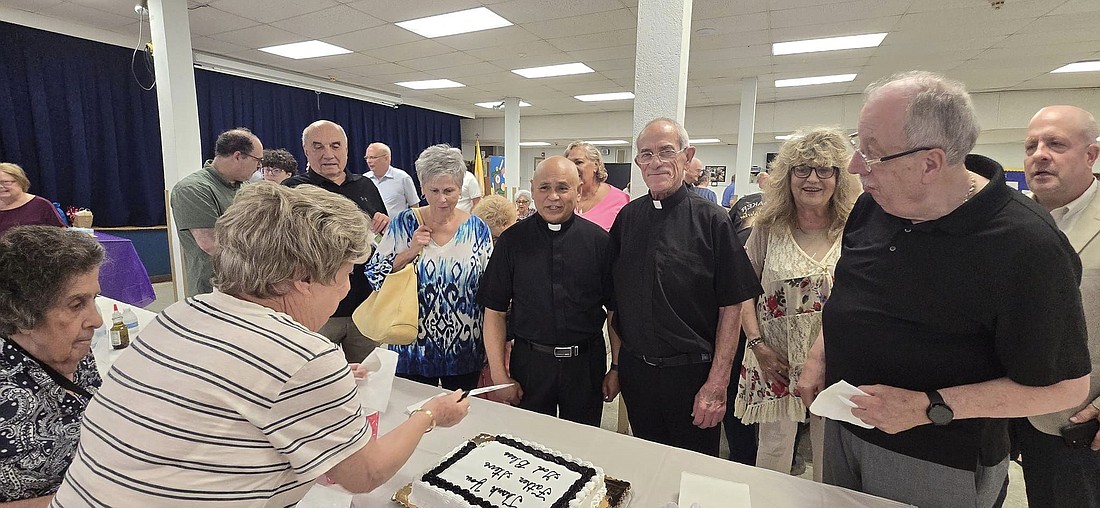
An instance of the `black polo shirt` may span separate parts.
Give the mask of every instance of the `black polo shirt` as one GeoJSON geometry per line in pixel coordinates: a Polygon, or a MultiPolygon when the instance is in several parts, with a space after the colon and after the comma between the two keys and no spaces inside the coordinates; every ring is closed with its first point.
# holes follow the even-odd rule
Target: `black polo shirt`
{"type": "Polygon", "coordinates": [[[611,230],[610,254],[612,261],[615,317],[614,322],[625,349],[634,354],[665,358],[685,354],[713,354],[718,320],[718,309],[754,298],[763,292],[752,266],[738,240],[726,209],[700,196],[683,186],[665,200],[654,201],[649,194],[633,200],[621,209],[611,230]]]}
{"type": "Polygon", "coordinates": [[[560,231],[553,231],[542,217],[537,214],[517,223],[503,232],[494,247],[493,253],[481,280],[476,301],[487,308],[505,313],[511,302],[512,314],[510,336],[545,345],[581,345],[602,338],[602,327],[606,317],[605,307],[611,298],[610,270],[606,262],[609,236],[601,227],[585,219],[574,216],[560,226],[560,231]]]}
{"type": "MultiPolygon", "coordinates": [[[[383,199],[376,186],[370,179],[357,174],[353,174],[345,169],[345,182],[339,185],[322,176],[311,169],[307,169],[306,173],[292,176],[283,181],[283,185],[294,187],[304,184],[311,184],[348,198],[358,205],[371,219],[376,211],[388,215],[383,199]]],[[[350,279],[351,287],[347,295],[340,303],[332,317],[348,317],[371,293],[372,289],[366,278],[363,264],[355,264],[350,279]]]]}
{"type": "MultiPolygon", "coordinates": [[[[885,212],[868,193],[860,197],[847,222],[832,293],[823,313],[827,383],[844,380],[854,385],[881,384],[912,390],[926,391],[1006,377],[1023,385],[1044,386],[1085,375],[1091,371],[1078,284],[1082,273],[1079,258],[1046,211],[1007,185],[1000,165],[986,157],[971,155],[965,160],[968,169],[990,179],[989,184],[955,211],[939,219],[916,224],[885,212]]],[[[923,425],[895,435],[845,424],[848,429],[866,441],[908,456],[966,470],[996,464],[1008,454],[1006,420],[982,418],[955,421],[946,426],[923,425]]]]}

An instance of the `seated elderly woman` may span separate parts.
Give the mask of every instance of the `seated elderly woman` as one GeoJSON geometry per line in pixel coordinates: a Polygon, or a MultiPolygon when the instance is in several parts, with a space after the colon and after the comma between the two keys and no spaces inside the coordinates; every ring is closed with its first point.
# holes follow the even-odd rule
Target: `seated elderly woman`
{"type": "Polygon", "coordinates": [[[171,305],[120,355],[84,417],[79,452],[54,500],[58,506],[88,505],[91,501],[132,506],[204,506],[208,503],[238,506],[287,506],[296,504],[322,475],[353,492],[369,491],[387,481],[411,455],[422,435],[436,426],[452,426],[464,417],[469,407],[459,392],[434,399],[388,433],[372,440],[351,370],[339,349],[317,332],[349,289],[351,267],[369,253],[370,223],[356,205],[346,198],[310,185],[292,188],[261,182],[243,188],[214,227],[218,247],[213,256],[215,291],[171,305]]]}
{"type": "Polygon", "coordinates": [[[492,194],[482,198],[472,211],[473,215],[479,217],[489,226],[494,243],[501,233],[517,221],[517,210],[504,196],[496,194],[492,194]]]}
{"type": "Polygon", "coordinates": [[[391,222],[377,249],[366,266],[366,275],[372,286],[378,291],[387,275],[415,262],[418,286],[419,322],[417,339],[410,345],[389,347],[399,354],[397,375],[414,381],[450,389],[475,387],[484,361],[484,349],[482,339],[483,307],[474,302],[480,280],[492,251],[491,230],[482,220],[457,208],[466,171],[461,151],[446,145],[434,145],[424,150],[414,164],[429,206],[402,211],[391,222]]]}
{"type": "Polygon", "coordinates": [[[10,228],[20,225],[33,225],[38,224],[65,227],[65,223],[54,205],[46,199],[28,192],[30,188],[30,182],[22,168],[14,163],[1,162],[0,167],[0,236],[10,228]]]}
{"type": "Polygon", "coordinates": [[[536,213],[535,207],[533,205],[533,198],[531,192],[528,190],[518,190],[514,196],[515,208],[517,216],[517,220],[522,220],[536,213]]]}
{"type": "Polygon", "coordinates": [[[102,247],[90,236],[51,226],[16,226],[0,239],[0,413],[0,506],[29,506],[46,506],[60,484],[77,448],[80,423],[85,408],[101,383],[90,346],[95,329],[103,324],[94,300],[99,291],[98,272],[104,255],[102,247]]]}

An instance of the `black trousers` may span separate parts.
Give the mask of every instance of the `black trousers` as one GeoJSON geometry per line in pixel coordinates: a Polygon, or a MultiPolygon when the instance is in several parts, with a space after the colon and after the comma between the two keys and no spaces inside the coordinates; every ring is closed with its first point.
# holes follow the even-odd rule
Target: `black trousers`
{"type": "Polygon", "coordinates": [[[1100,508],[1100,451],[1094,451],[1089,448],[1069,448],[1060,436],[1049,435],[1038,430],[1025,418],[1012,420],[1013,439],[1020,452],[1026,493],[1029,505],[1033,507],[1072,508],[1100,508]]]}
{"type": "Polygon", "coordinates": [[[629,419],[634,436],[647,440],[715,456],[719,455],[721,425],[717,425],[706,430],[694,426],[692,414],[695,396],[708,377],[711,363],[702,363],[673,367],[653,367],[624,349],[619,358],[619,373],[621,393],[627,406],[629,419]]]}
{"type": "Polygon", "coordinates": [[[442,386],[444,389],[452,391],[457,389],[470,390],[476,388],[481,372],[477,371],[467,374],[448,376],[424,376],[409,374],[397,373],[395,376],[432,386],[442,386]]]}
{"type": "Polygon", "coordinates": [[[729,448],[729,460],[743,464],[755,466],[757,450],[757,424],[743,424],[740,419],[734,416],[734,406],[733,402],[737,393],[741,369],[746,347],[746,335],[742,330],[731,370],[730,381],[727,391],[727,411],[722,423],[729,448]]]}
{"type": "Polygon", "coordinates": [[[606,370],[606,350],[602,338],[594,340],[586,351],[578,356],[570,358],[557,358],[550,354],[534,350],[528,341],[517,339],[512,350],[510,364],[511,375],[521,386],[523,394],[518,407],[582,424],[600,426],[603,407],[602,383],[606,370]]]}

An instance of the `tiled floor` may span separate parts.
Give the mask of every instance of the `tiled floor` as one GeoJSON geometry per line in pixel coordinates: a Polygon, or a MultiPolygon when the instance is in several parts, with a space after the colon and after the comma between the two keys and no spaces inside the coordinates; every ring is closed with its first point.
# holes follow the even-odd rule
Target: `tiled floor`
{"type": "MultiPolygon", "coordinates": [[[[1028,505],[1025,494],[1021,468],[1017,464],[1011,463],[1009,472],[1010,482],[1008,495],[1003,508],[1026,508],[1028,505]]],[[[146,307],[150,311],[159,312],[175,301],[172,282],[153,284],[158,300],[146,307]]],[[[618,399],[612,403],[605,404],[601,427],[608,430],[616,431],[618,423],[619,404],[618,399]]],[[[812,464],[808,464],[806,471],[799,477],[812,480],[812,464]]],[[[723,436],[722,440],[721,451],[723,457],[728,457],[728,447],[723,436]]],[[[809,440],[801,440],[802,445],[807,448],[804,452],[807,457],[809,453],[809,440]]]]}

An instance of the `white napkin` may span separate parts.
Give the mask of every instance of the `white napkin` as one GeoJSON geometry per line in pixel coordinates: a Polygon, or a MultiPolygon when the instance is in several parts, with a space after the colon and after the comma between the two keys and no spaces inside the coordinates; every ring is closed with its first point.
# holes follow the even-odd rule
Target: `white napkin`
{"type": "Polygon", "coordinates": [[[849,398],[856,395],[867,396],[868,394],[845,381],[841,380],[822,391],[816,398],[809,409],[812,414],[835,420],[847,422],[868,429],[873,428],[873,426],[864,422],[852,414],[851,409],[857,407],[849,398]]]}
{"type": "Polygon", "coordinates": [[[299,508],[348,508],[352,506],[353,498],[352,494],[336,486],[326,486],[319,484],[314,484],[312,487],[296,506],[299,508]]]}
{"type": "Polygon", "coordinates": [[[377,347],[360,364],[360,369],[365,369],[368,373],[367,377],[357,380],[360,399],[366,413],[382,412],[386,410],[391,393],[398,358],[398,354],[383,347],[377,347]]]}
{"type": "Polygon", "coordinates": [[[678,505],[683,508],[691,507],[708,508],[751,508],[750,494],[748,485],[682,471],[681,476],[678,505]]]}

